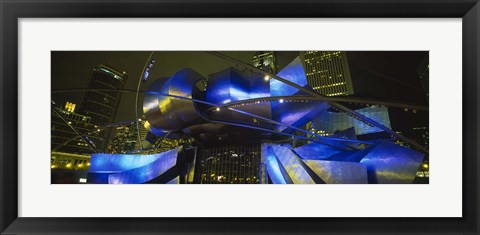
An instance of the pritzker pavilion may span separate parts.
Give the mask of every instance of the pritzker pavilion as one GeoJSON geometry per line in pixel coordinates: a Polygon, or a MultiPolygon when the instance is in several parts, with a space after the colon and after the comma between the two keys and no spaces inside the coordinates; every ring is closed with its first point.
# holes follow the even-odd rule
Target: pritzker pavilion
{"type": "Polygon", "coordinates": [[[178,145],[159,153],[104,154],[100,153],[92,154],[87,182],[111,184],[166,183],[240,183],[287,184],[408,184],[413,182],[427,150],[372,118],[361,114],[341,104],[342,99],[349,98],[322,96],[309,87],[301,61],[298,57],[275,75],[254,67],[239,68],[229,67],[206,78],[190,68],[181,69],[170,77],[157,79],[144,91],[143,109],[146,129],[160,147],[165,140],[176,140],[178,145]],[[342,113],[380,132],[386,133],[390,138],[357,139],[357,133],[354,127],[327,135],[317,129],[317,124],[322,123],[325,112],[342,113]],[[400,140],[418,147],[419,151],[399,145],[393,140],[400,140]]]}

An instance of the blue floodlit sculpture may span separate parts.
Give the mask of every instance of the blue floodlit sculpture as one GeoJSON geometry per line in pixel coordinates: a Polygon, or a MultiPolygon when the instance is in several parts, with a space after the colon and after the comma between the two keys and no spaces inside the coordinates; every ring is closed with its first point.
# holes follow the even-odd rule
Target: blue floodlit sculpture
{"type": "MultiPolygon", "coordinates": [[[[326,126],[328,118],[338,114],[329,113],[330,103],[320,100],[295,98],[307,94],[272,77],[249,73],[233,68],[228,68],[212,75],[207,79],[191,69],[182,69],[171,77],[159,79],[151,84],[145,95],[143,108],[147,122],[146,126],[150,132],[162,138],[169,136],[192,138],[206,146],[255,141],[262,144],[262,159],[269,182],[276,184],[352,184],[375,183],[412,183],[423,158],[422,153],[394,144],[385,140],[361,141],[356,139],[356,128],[364,128],[359,131],[369,133],[376,128],[366,129],[355,121],[353,126],[346,126],[330,137],[321,136],[304,128],[309,122],[313,127],[326,126]],[[290,144],[273,143],[274,141],[300,140],[304,143],[294,147],[290,144]]],[[[167,152],[152,155],[100,154],[92,155],[88,182],[118,184],[156,182],[164,175],[170,175],[168,179],[162,179],[164,183],[179,183],[182,178],[171,174],[172,169],[181,168],[179,150],[176,148],[167,152]]],[[[303,67],[298,57],[276,75],[309,90],[303,67]]]]}

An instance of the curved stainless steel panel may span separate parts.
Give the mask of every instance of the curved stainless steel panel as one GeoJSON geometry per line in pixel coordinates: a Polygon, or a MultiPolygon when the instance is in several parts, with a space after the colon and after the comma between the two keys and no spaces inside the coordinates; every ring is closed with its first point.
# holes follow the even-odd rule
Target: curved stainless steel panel
{"type": "MultiPolygon", "coordinates": [[[[149,123],[153,133],[161,131],[170,131],[182,129],[198,122],[201,118],[193,101],[166,96],[159,94],[150,94],[146,93],[144,100],[144,104],[143,107],[145,116],[149,123]]],[[[183,69],[176,73],[168,79],[160,79],[151,84],[147,91],[159,92],[163,94],[192,98],[193,87],[196,83],[204,78],[199,74],[191,69],[183,69]]]]}

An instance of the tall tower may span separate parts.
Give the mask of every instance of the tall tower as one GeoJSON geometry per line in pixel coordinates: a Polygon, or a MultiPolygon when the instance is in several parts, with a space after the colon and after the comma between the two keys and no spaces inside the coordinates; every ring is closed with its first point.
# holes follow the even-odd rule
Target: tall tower
{"type": "MultiPolygon", "coordinates": [[[[102,126],[110,124],[114,122],[119,105],[122,93],[114,91],[104,91],[107,90],[112,90],[123,89],[125,86],[126,80],[128,76],[126,72],[120,72],[110,67],[104,65],[100,65],[94,69],[92,75],[88,83],[88,89],[99,89],[85,92],[83,99],[79,108],[79,113],[86,115],[91,117],[91,124],[98,126],[102,126]]],[[[95,143],[99,151],[105,151],[112,131],[105,131],[102,135],[102,141],[95,143]]]]}
{"type": "Polygon", "coordinates": [[[308,84],[310,86],[317,92],[326,96],[337,96],[350,95],[354,94],[353,86],[349,68],[347,60],[346,53],[341,51],[307,51],[300,53],[300,56],[303,61],[308,84]]]}
{"type": "Polygon", "coordinates": [[[270,73],[275,74],[278,72],[278,67],[275,52],[269,51],[271,52],[266,52],[260,51],[255,54],[252,59],[252,65],[257,68],[261,69],[270,73]]]}

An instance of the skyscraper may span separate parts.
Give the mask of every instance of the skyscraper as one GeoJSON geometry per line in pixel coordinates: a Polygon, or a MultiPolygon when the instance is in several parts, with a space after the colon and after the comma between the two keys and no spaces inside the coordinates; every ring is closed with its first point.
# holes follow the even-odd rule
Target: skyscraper
{"type": "Polygon", "coordinates": [[[308,51],[299,53],[304,64],[305,72],[307,77],[308,85],[312,87],[317,92],[326,96],[335,96],[350,95],[354,94],[353,86],[349,68],[347,61],[346,53],[342,51],[308,51]]]}
{"type": "MultiPolygon", "coordinates": [[[[100,65],[94,69],[92,75],[88,83],[88,89],[98,89],[96,90],[90,90],[85,93],[78,112],[91,117],[91,123],[98,126],[102,126],[110,124],[114,122],[119,105],[122,93],[114,91],[115,90],[124,88],[128,76],[126,72],[119,72],[112,68],[105,65],[100,65]]],[[[96,143],[95,143],[99,151],[105,151],[112,131],[106,131],[101,135],[102,139],[96,143]]]]}
{"type": "Polygon", "coordinates": [[[260,51],[255,54],[252,59],[252,65],[257,68],[261,69],[270,73],[275,74],[278,72],[278,68],[276,56],[275,52],[269,51],[271,52],[266,52],[260,51]]]}

